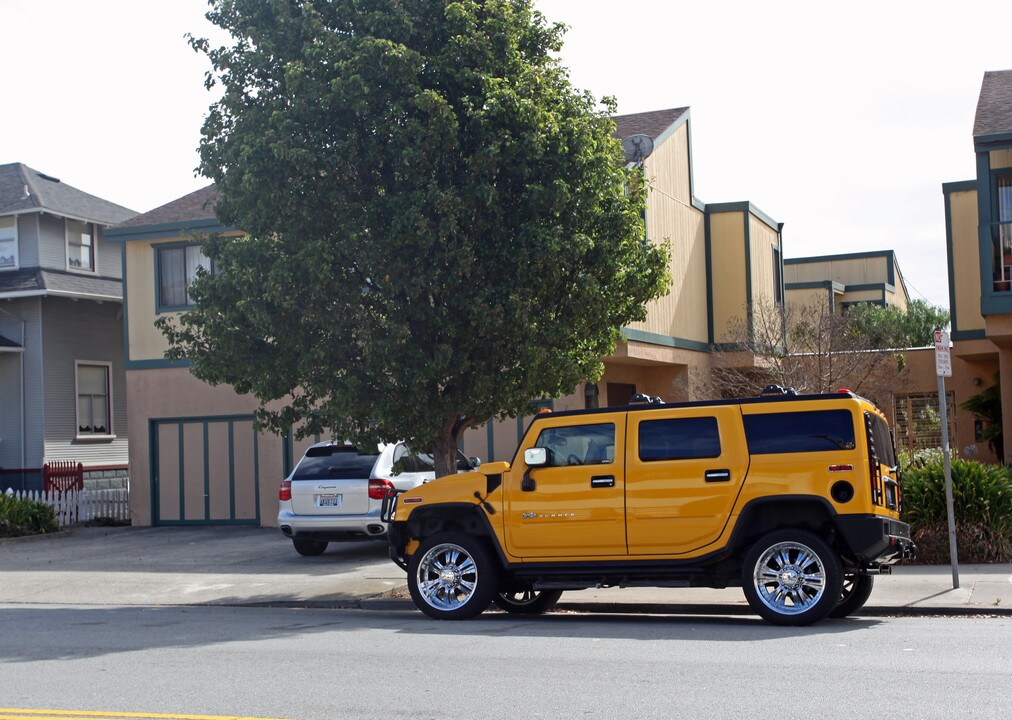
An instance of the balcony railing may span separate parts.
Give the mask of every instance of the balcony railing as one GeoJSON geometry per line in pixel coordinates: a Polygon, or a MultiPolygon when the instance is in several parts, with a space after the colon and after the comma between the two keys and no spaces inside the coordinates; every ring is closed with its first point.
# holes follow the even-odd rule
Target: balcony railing
{"type": "Polygon", "coordinates": [[[1012,292],[1012,221],[1004,223],[991,223],[991,230],[994,255],[994,292],[1012,292]]]}

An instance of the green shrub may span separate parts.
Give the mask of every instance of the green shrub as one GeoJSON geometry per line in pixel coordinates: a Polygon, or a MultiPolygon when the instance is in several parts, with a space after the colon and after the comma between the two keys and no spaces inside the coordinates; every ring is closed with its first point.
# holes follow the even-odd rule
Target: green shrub
{"type": "MultiPolygon", "coordinates": [[[[1012,482],[1008,468],[957,459],[952,462],[951,469],[955,520],[957,535],[957,551],[960,561],[972,563],[1012,561],[1012,482]]],[[[930,451],[910,458],[903,476],[904,520],[910,524],[912,537],[918,545],[920,562],[928,563],[949,563],[948,529],[943,460],[939,451],[930,451]]]]}
{"type": "Polygon", "coordinates": [[[53,508],[44,503],[27,499],[19,499],[11,495],[0,493],[0,537],[10,537],[57,532],[59,528],[53,508]]]}

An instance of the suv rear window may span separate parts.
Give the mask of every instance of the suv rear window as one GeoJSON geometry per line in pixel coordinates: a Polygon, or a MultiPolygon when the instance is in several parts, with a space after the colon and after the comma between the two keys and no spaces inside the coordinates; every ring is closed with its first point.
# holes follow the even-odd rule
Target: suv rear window
{"type": "Polygon", "coordinates": [[[349,479],[369,478],[373,467],[378,458],[378,454],[362,454],[355,447],[341,446],[326,446],[328,447],[310,448],[296,469],[292,480],[349,479]]]}
{"type": "Polygon", "coordinates": [[[794,453],[847,450],[856,448],[853,416],[848,410],[823,410],[749,415],[743,417],[749,453],[754,454],[794,453]]]}
{"type": "Polygon", "coordinates": [[[697,418],[673,418],[641,422],[639,429],[639,460],[644,461],[659,461],[719,457],[721,452],[717,421],[715,417],[699,417],[697,418]]]}
{"type": "Polygon", "coordinates": [[[892,435],[885,421],[876,414],[866,412],[865,417],[873,440],[874,450],[877,461],[890,467],[897,466],[894,450],[892,435]]]}

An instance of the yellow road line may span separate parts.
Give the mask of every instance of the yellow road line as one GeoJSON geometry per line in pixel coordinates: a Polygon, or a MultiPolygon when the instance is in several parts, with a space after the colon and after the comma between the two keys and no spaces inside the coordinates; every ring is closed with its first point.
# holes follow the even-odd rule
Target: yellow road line
{"type": "Polygon", "coordinates": [[[93,720],[97,718],[119,719],[124,718],[131,718],[145,720],[284,720],[276,718],[257,718],[234,715],[204,715],[116,712],[51,710],[34,709],[0,708],[0,720],[39,720],[47,717],[62,720],[93,720]]]}

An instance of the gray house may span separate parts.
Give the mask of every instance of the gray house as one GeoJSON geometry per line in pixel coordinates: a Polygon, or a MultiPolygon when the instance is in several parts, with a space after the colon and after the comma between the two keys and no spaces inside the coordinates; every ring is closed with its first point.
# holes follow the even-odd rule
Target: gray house
{"type": "Polygon", "coordinates": [[[0,165],[0,489],[41,489],[43,464],[64,459],[84,464],[87,478],[126,477],[128,457],[123,335],[123,273],[119,246],[104,239],[105,228],[131,218],[138,213],[84,192],[19,163],[0,165]]]}

